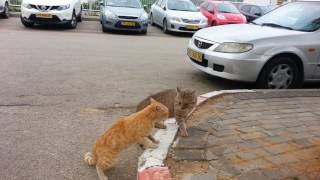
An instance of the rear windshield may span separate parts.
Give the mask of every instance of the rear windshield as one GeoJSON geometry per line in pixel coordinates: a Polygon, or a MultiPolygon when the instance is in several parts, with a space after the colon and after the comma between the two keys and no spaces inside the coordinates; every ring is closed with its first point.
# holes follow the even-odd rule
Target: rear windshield
{"type": "Polygon", "coordinates": [[[238,9],[232,4],[226,3],[217,3],[216,8],[217,6],[217,11],[221,13],[236,13],[236,14],[240,13],[238,9]]]}

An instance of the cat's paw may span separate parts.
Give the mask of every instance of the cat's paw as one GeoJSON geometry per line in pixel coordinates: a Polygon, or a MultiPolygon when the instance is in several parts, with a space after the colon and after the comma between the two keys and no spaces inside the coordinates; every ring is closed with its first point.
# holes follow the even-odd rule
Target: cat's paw
{"type": "Polygon", "coordinates": [[[153,149],[157,149],[158,147],[158,145],[156,144],[153,144],[149,145],[149,148],[153,149]]]}
{"type": "Polygon", "coordinates": [[[161,142],[158,140],[154,139],[154,141],[153,141],[155,144],[159,144],[161,142]]]}
{"type": "Polygon", "coordinates": [[[181,131],[180,134],[182,137],[187,137],[188,136],[188,132],[185,130],[186,131],[181,131]]]}

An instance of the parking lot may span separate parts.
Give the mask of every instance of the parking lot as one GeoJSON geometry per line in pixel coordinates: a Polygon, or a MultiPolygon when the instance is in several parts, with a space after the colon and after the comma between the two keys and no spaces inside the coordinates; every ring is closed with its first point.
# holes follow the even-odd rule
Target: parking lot
{"type": "MultiPolygon", "coordinates": [[[[185,61],[186,57],[186,46],[190,36],[186,35],[164,35],[159,28],[150,27],[149,31],[147,36],[122,33],[111,34],[102,33],[98,21],[85,21],[75,30],[68,30],[60,28],[51,27],[27,29],[22,26],[18,18],[0,19],[0,65],[0,125],[2,129],[0,133],[0,173],[0,179],[97,179],[95,169],[87,166],[83,161],[83,154],[89,151],[96,138],[118,118],[132,112],[139,101],[151,93],[168,88],[180,86],[195,88],[199,94],[213,90],[224,89],[250,88],[250,85],[228,81],[206,75],[195,69],[185,61]]],[[[116,167],[108,173],[110,179],[130,180],[135,179],[137,160],[140,151],[139,147],[133,147],[123,153],[116,167]]]]}
{"type": "MultiPolygon", "coordinates": [[[[163,34],[159,28],[150,27],[147,36],[123,33],[102,33],[99,21],[83,21],[76,30],[70,30],[54,27],[37,27],[30,29],[23,27],[17,17],[9,19],[0,19],[0,80],[1,84],[0,93],[0,145],[0,179],[97,179],[95,169],[87,166],[83,161],[83,154],[89,151],[96,138],[118,118],[133,112],[136,104],[142,99],[150,94],[164,89],[182,86],[196,89],[198,94],[219,89],[234,89],[253,88],[253,85],[225,80],[207,75],[193,68],[186,60],[186,48],[190,35],[163,34]]],[[[108,172],[109,179],[126,180],[135,179],[136,173],[137,158],[141,150],[139,147],[133,147],[122,154],[116,167],[108,172]]],[[[319,84],[309,84],[304,88],[319,88],[319,84]]]]}

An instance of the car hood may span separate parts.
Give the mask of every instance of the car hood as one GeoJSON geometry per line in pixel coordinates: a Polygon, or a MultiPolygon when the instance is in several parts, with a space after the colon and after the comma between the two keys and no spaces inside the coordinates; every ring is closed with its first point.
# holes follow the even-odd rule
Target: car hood
{"type": "Polygon", "coordinates": [[[120,16],[128,16],[139,17],[145,12],[143,8],[135,8],[119,7],[114,7],[106,6],[106,9],[109,11],[113,12],[115,15],[120,16]]]}
{"type": "Polygon", "coordinates": [[[195,12],[187,11],[180,11],[172,10],[168,10],[168,14],[169,16],[173,16],[182,18],[191,19],[198,19],[205,18],[200,11],[195,12]]]}
{"type": "Polygon", "coordinates": [[[211,41],[220,43],[225,42],[249,42],[257,40],[272,38],[282,37],[303,34],[307,32],[302,32],[271,27],[254,25],[250,24],[236,24],[232,25],[229,25],[217,26],[203,29],[198,31],[193,37],[197,37],[211,41]]]}
{"type": "Polygon", "coordinates": [[[28,4],[39,5],[54,6],[67,5],[72,3],[72,0],[53,0],[55,1],[49,0],[23,0],[23,3],[28,4]]]}

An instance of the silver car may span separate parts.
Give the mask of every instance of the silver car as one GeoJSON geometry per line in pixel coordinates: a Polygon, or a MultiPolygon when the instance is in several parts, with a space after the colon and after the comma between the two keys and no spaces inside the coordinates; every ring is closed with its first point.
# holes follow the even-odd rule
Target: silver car
{"type": "Polygon", "coordinates": [[[309,2],[298,2],[290,3],[279,8],[254,21],[250,24],[244,24],[220,26],[204,29],[195,33],[189,43],[187,53],[189,57],[188,60],[193,66],[209,74],[220,77],[232,80],[251,82],[256,82],[259,88],[279,89],[294,88],[300,87],[304,81],[320,81],[320,2],[309,2]]]}
{"type": "Polygon", "coordinates": [[[151,25],[157,24],[162,27],[165,34],[171,31],[180,32],[184,32],[193,33],[198,30],[207,27],[207,20],[193,3],[189,0],[157,0],[152,6],[150,12],[150,17],[151,25]]]}

